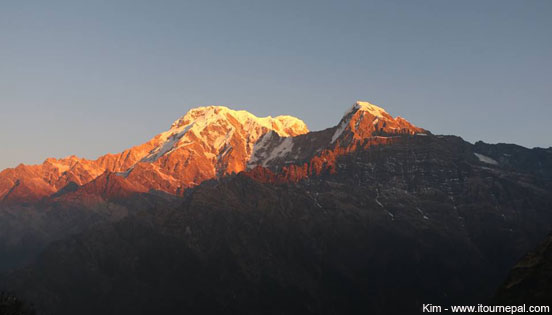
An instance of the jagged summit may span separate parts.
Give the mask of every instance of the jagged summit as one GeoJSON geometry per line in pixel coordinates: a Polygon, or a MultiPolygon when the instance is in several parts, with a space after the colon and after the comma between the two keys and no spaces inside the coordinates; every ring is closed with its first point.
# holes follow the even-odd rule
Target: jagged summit
{"type": "Polygon", "coordinates": [[[308,129],[304,122],[294,117],[289,116],[267,117],[260,118],[244,110],[236,111],[223,106],[207,106],[192,109],[172,124],[170,130],[162,133],[154,138],[157,144],[142,161],[151,162],[156,161],[163,156],[168,155],[181,148],[186,148],[195,152],[201,152],[207,160],[215,158],[217,162],[228,153],[243,151],[241,158],[248,160],[254,144],[261,136],[270,131],[276,132],[279,136],[286,137],[307,133],[308,129]]]}
{"type": "Polygon", "coordinates": [[[242,124],[248,124],[255,123],[269,129],[273,130],[282,136],[288,136],[292,134],[300,134],[308,132],[306,124],[301,120],[295,117],[287,115],[281,115],[274,118],[270,116],[264,117],[258,117],[244,110],[233,110],[225,106],[219,106],[212,105],[208,106],[193,108],[171,125],[171,129],[176,129],[187,126],[193,123],[203,125],[208,125],[233,118],[242,124]]]}
{"type": "Polygon", "coordinates": [[[365,101],[357,101],[351,108],[347,113],[345,116],[348,114],[358,111],[363,111],[368,112],[373,115],[377,117],[381,118],[386,115],[386,116],[390,116],[384,109],[378,106],[365,101]]]}
{"type": "Polygon", "coordinates": [[[426,133],[424,129],[415,126],[406,120],[400,117],[395,118],[389,114],[382,108],[369,102],[357,101],[345,114],[339,124],[332,137],[331,143],[336,142],[340,138],[347,143],[377,135],[384,136],[389,135],[426,133]]]}

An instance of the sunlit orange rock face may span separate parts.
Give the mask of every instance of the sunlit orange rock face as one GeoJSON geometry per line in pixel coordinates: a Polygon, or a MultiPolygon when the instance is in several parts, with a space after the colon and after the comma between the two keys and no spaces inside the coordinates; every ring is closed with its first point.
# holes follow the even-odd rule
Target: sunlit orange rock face
{"type": "Polygon", "coordinates": [[[313,132],[290,139],[274,137],[267,133],[266,138],[260,140],[249,164],[250,169],[245,175],[260,181],[276,183],[281,182],[298,181],[313,175],[318,175],[326,171],[330,173],[336,172],[336,166],[337,158],[358,150],[368,150],[373,146],[390,144],[397,140],[399,136],[410,135],[414,136],[418,135],[425,136],[429,132],[413,125],[401,117],[394,118],[378,106],[365,102],[359,101],[347,112],[336,127],[320,132],[313,132]]]}
{"type": "Polygon", "coordinates": [[[333,136],[332,141],[341,143],[347,145],[356,145],[360,140],[369,139],[375,136],[385,136],[389,137],[407,134],[414,135],[420,133],[425,133],[426,131],[413,125],[401,117],[394,118],[378,106],[365,102],[357,102],[343,118],[340,123],[336,132],[333,136]]]}
{"type": "Polygon", "coordinates": [[[317,175],[324,171],[335,172],[335,164],[338,157],[359,149],[368,149],[372,146],[391,143],[395,137],[406,134],[413,135],[422,134],[426,131],[399,117],[393,118],[381,108],[366,102],[357,102],[344,116],[336,127],[317,132],[309,132],[302,120],[289,116],[259,118],[245,111],[236,111],[220,106],[200,107],[192,110],[172,124],[169,130],[156,136],[148,142],[116,154],[107,154],[95,160],[87,160],[73,156],[61,159],[48,159],[39,165],[20,165],[16,168],[3,170],[0,174],[0,201],[5,202],[37,201],[49,196],[71,200],[87,200],[92,202],[98,198],[123,198],[132,194],[154,190],[179,195],[187,188],[192,187],[206,180],[244,171],[248,176],[264,181],[274,182],[297,181],[309,176],[317,175]]]}
{"type": "Polygon", "coordinates": [[[172,124],[171,128],[143,144],[129,149],[117,154],[107,154],[95,160],[88,160],[73,156],[61,159],[48,159],[39,165],[23,165],[0,172],[0,201],[5,202],[35,201],[54,194],[68,185],[76,185],[80,187],[77,192],[71,192],[72,195],[94,194],[110,197],[117,195],[123,196],[133,191],[140,192],[159,190],[174,194],[180,193],[184,189],[198,184],[205,180],[244,170],[256,140],[271,130],[283,137],[289,137],[307,133],[308,129],[302,121],[290,116],[284,116],[259,118],[245,111],[236,111],[220,106],[209,106],[193,109],[172,124]]]}

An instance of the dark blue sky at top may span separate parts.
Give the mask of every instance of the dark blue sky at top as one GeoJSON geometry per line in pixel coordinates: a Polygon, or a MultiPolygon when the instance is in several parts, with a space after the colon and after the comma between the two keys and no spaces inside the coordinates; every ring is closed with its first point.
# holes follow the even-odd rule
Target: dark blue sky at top
{"type": "Polygon", "coordinates": [[[288,114],[302,118],[313,131],[333,126],[356,100],[365,100],[382,106],[393,116],[399,115],[437,134],[456,134],[469,141],[508,142],[529,146],[552,147],[552,1],[181,1],[23,1],[0,1],[0,169],[23,163],[37,163],[48,157],[61,157],[71,154],[92,158],[108,152],[117,152],[148,140],[193,107],[213,104],[248,110],[258,116],[288,114]]]}

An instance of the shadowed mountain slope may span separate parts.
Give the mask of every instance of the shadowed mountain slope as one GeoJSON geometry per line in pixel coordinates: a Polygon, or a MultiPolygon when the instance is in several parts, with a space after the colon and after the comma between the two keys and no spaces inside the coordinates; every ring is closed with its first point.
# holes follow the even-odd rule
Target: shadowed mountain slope
{"type": "Polygon", "coordinates": [[[526,255],[514,266],[505,282],[499,289],[495,298],[495,302],[502,305],[521,305],[525,304],[532,305],[549,305],[552,300],[552,234],[549,234],[541,244],[536,249],[531,251],[526,255]]]}
{"type": "MultiPolygon", "coordinates": [[[[117,223],[102,226],[53,244],[28,268],[10,274],[4,282],[43,310],[56,314],[136,314],[181,312],[253,314],[270,310],[275,314],[341,314],[346,313],[401,314],[418,312],[423,302],[463,304],[486,302],[518,258],[535,245],[552,227],[552,193],[541,184],[550,181],[538,172],[525,173],[487,161],[473,146],[456,137],[402,135],[391,143],[362,147],[335,158],[335,169],[322,167],[319,173],[297,181],[268,181],[259,174],[260,168],[206,182],[188,191],[181,205],[176,207],[160,207],[128,217],[117,223]]],[[[278,178],[283,168],[263,171],[278,178]]]]}

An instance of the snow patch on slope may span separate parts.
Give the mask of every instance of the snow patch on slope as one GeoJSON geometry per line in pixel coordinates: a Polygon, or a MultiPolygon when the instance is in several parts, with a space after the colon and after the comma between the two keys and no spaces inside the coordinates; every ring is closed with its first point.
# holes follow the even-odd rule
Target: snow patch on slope
{"type": "Polygon", "coordinates": [[[294,143],[294,137],[289,137],[278,139],[279,138],[274,139],[275,135],[271,132],[269,132],[260,139],[255,145],[252,152],[251,157],[247,164],[247,168],[250,169],[258,165],[266,167],[269,162],[275,159],[282,158],[284,157],[293,151],[294,143]]]}
{"type": "Polygon", "coordinates": [[[274,160],[274,159],[283,157],[287,154],[292,151],[294,145],[292,137],[287,137],[275,148],[271,151],[270,155],[263,161],[262,165],[265,167],[269,161],[274,160]]]}
{"type": "Polygon", "coordinates": [[[495,160],[489,157],[482,154],[476,153],[473,154],[482,162],[488,164],[494,165],[498,165],[499,163],[495,160]]]}
{"type": "Polygon", "coordinates": [[[256,143],[253,148],[251,155],[251,157],[248,163],[248,168],[251,168],[259,163],[259,161],[265,160],[269,143],[273,136],[273,135],[272,131],[271,131],[262,136],[261,140],[256,143]]]}
{"type": "Polygon", "coordinates": [[[162,156],[168,153],[173,150],[180,139],[192,128],[194,124],[193,124],[172,129],[167,132],[161,134],[160,137],[165,140],[162,144],[150,152],[151,153],[141,160],[143,161],[148,162],[153,162],[157,160],[162,156]]]}
{"type": "Polygon", "coordinates": [[[54,160],[48,160],[49,163],[56,168],[57,168],[60,173],[62,173],[67,171],[70,169],[70,165],[63,164],[58,162],[54,160]]]}
{"type": "Polygon", "coordinates": [[[349,123],[349,120],[344,120],[346,121],[342,121],[338,127],[333,135],[330,143],[334,143],[341,135],[344,131],[349,123]]]}

